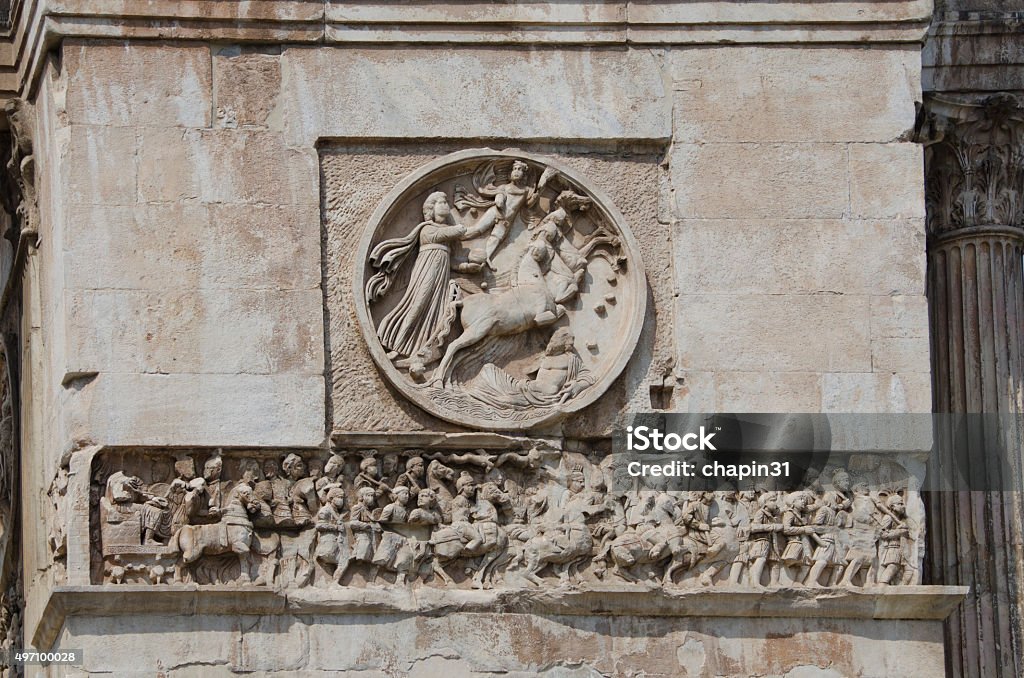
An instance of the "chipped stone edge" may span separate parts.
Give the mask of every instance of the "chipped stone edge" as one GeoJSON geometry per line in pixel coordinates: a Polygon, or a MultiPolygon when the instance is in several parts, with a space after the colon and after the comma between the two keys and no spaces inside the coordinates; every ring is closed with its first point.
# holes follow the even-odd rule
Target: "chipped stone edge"
{"type": "Polygon", "coordinates": [[[32,645],[41,650],[51,649],[68,616],[184,615],[368,615],[406,615],[443,616],[452,613],[489,613],[588,616],[803,618],[901,620],[943,620],[961,603],[970,588],[959,586],[903,586],[864,588],[767,588],[763,590],[724,586],[709,590],[670,590],[632,585],[563,586],[555,589],[441,590],[429,588],[327,588],[280,590],[234,585],[112,585],[58,586],[50,594],[39,623],[32,632],[32,645]]]}

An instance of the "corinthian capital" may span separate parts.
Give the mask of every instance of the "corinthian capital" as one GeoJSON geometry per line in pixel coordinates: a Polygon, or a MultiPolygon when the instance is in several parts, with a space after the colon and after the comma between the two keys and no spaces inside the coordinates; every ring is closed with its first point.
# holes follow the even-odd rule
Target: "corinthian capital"
{"type": "Polygon", "coordinates": [[[1024,228],[1024,101],[1013,95],[1001,93],[976,101],[958,101],[937,97],[927,101],[919,128],[919,139],[925,143],[927,218],[929,235],[937,236],[980,227],[1024,228]]]}

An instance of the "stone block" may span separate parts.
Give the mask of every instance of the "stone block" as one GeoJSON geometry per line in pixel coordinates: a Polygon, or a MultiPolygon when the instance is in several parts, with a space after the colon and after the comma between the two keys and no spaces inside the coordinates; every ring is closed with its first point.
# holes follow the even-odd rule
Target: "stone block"
{"type": "Polygon", "coordinates": [[[307,662],[308,626],[300,620],[290,616],[277,615],[275,616],[240,617],[237,622],[240,628],[241,641],[237,647],[237,651],[232,651],[230,666],[235,672],[261,672],[294,671],[303,667],[307,662]]]}
{"type": "Polygon", "coordinates": [[[71,288],[96,289],[108,288],[165,290],[240,288],[286,290],[320,288],[320,238],[319,211],[315,206],[166,203],[121,207],[69,204],[65,236],[64,268],[66,285],[71,288]],[[118,264],[109,266],[95,264],[106,259],[118,264]]]}
{"type": "Polygon", "coordinates": [[[150,676],[158,669],[167,670],[192,663],[201,656],[203,663],[213,665],[226,664],[232,647],[239,642],[240,632],[233,626],[231,617],[211,617],[199,621],[194,616],[160,616],[158,634],[153,633],[154,628],[136,619],[126,619],[118,616],[81,618],[73,616],[67,620],[67,628],[62,645],[67,648],[83,649],[83,669],[90,674],[105,673],[116,675],[127,675],[132,672],[146,670],[150,676]]]}
{"type": "Polygon", "coordinates": [[[85,384],[66,389],[59,405],[65,414],[66,438],[73,441],[93,441],[98,444],[121,445],[221,446],[287,446],[308,447],[320,445],[324,438],[324,375],[277,374],[263,375],[239,374],[142,374],[103,373],[85,384]]]}
{"type": "Polygon", "coordinates": [[[928,338],[928,300],[922,295],[873,296],[870,301],[871,311],[871,334],[873,338],[928,338]]]}
{"type": "Polygon", "coordinates": [[[441,51],[382,48],[289,48],[282,54],[282,117],[288,144],[311,145],[320,137],[333,137],[559,139],[668,139],[671,135],[671,101],[665,90],[658,58],[647,50],[612,50],[534,51],[527,59],[515,58],[503,49],[449,49],[441,51]]]}
{"type": "Polygon", "coordinates": [[[541,24],[585,23],[590,24],[619,23],[627,20],[626,2],[576,2],[563,4],[531,0],[507,5],[498,5],[488,2],[442,2],[420,3],[414,6],[399,6],[387,1],[349,2],[338,0],[328,0],[326,10],[326,18],[328,22],[349,23],[512,23],[541,24]]]}
{"type": "Polygon", "coordinates": [[[61,173],[66,192],[61,201],[64,205],[75,204],[98,204],[119,205],[134,204],[136,197],[136,185],[138,169],[136,129],[126,127],[105,127],[76,125],[70,127],[66,150],[67,164],[61,173]]]}
{"type": "Polygon", "coordinates": [[[881,372],[864,372],[860,373],[824,373],[821,378],[822,406],[820,411],[837,413],[928,413],[932,410],[930,373],[924,372],[902,373],[881,372]]]}
{"type": "Polygon", "coordinates": [[[222,374],[322,374],[324,367],[322,297],[318,289],[297,291],[204,289],[190,291],[105,289],[101,290],[73,290],[66,292],[66,373],[115,372],[222,374]]]}
{"type": "Polygon", "coordinates": [[[848,206],[847,148],[840,144],[817,144],[708,143],[708,144],[674,144],[670,160],[673,186],[676,194],[677,216],[681,218],[731,218],[750,219],[795,218],[837,219],[845,216],[848,206]]]}
{"type": "Polygon", "coordinates": [[[869,22],[926,21],[931,18],[932,0],[899,0],[880,4],[853,0],[848,2],[830,2],[827,11],[818,5],[791,1],[785,1],[743,6],[733,3],[722,3],[711,1],[701,1],[681,3],[661,3],[629,2],[629,21],[635,25],[680,23],[684,24],[703,23],[754,23],[758,24],[820,22],[826,19],[831,23],[848,22],[869,22]]]}
{"type": "Polygon", "coordinates": [[[716,397],[716,372],[687,370],[678,372],[682,382],[674,387],[672,396],[671,409],[675,411],[690,412],[712,412],[716,411],[717,402],[716,397]]]}
{"type": "Polygon", "coordinates": [[[262,203],[275,205],[296,204],[319,205],[316,151],[312,148],[298,149],[285,146],[278,134],[260,130],[225,129],[209,130],[164,130],[143,131],[139,152],[140,167],[148,168],[139,180],[139,199],[143,202],[175,201],[196,198],[205,203],[262,203]]]}
{"type": "Polygon", "coordinates": [[[194,45],[127,42],[104,44],[70,41],[64,43],[62,50],[63,64],[68,82],[66,108],[71,123],[123,126],[154,126],[209,127],[211,123],[211,90],[212,84],[210,48],[205,45],[194,45]]]}
{"type": "Polygon", "coordinates": [[[675,322],[679,355],[677,365],[680,369],[797,372],[843,372],[870,371],[869,309],[868,297],[847,295],[681,295],[677,301],[675,322]]]}
{"type": "Polygon", "coordinates": [[[871,337],[872,370],[878,372],[895,372],[906,373],[913,372],[930,374],[930,348],[928,336],[920,337],[871,337]]]}
{"type": "Polygon", "coordinates": [[[677,222],[672,243],[675,255],[675,279],[677,290],[681,294],[722,293],[812,294],[823,293],[888,295],[922,293],[925,286],[924,227],[921,221],[760,220],[687,220],[677,222]]]}
{"type": "MultiPolygon", "coordinates": [[[[733,46],[674,50],[669,58],[669,74],[674,82],[675,139],[679,142],[799,142],[890,141],[912,132],[916,115],[914,101],[920,98],[920,55],[917,50],[901,47],[871,50],[843,47],[817,49],[733,46]]],[[[754,11],[749,5],[742,12],[754,11]]]]}
{"type": "Polygon", "coordinates": [[[925,217],[923,152],[920,145],[908,142],[888,144],[850,144],[850,181],[851,213],[854,218],[881,218],[886,219],[921,218],[925,217]]]}
{"type": "Polygon", "coordinates": [[[278,104],[281,82],[280,54],[243,52],[237,48],[228,48],[215,53],[213,61],[217,125],[223,127],[266,127],[271,114],[278,104]]]}
{"type": "Polygon", "coordinates": [[[821,402],[820,374],[808,372],[744,372],[723,371],[716,373],[716,396],[714,412],[727,412],[804,413],[819,411],[821,402]]]}
{"type": "Polygon", "coordinates": [[[201,181],[198,170],[193,145],[197,135],[179,128],[156,128],[140,131],[138,194],[138,202],[159,202],[178,203],[197,200],[200,196],[201,181]]]}

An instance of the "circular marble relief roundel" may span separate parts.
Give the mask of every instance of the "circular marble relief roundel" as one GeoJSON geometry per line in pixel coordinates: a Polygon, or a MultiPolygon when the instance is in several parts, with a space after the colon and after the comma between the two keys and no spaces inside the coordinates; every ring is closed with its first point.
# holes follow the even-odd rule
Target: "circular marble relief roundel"
{"type": "Polygon", "coordinates": [[[435,416],[461,425],[494,430],[524,429],[550,422],[593,403],[622,371],[636,346],[645,313],[646,285],[637,245],[619,212],[602,193],[582,177],[553,160],[517,152],[478,150],[456,153],[424,166],[395,187],[374,213],[360,247],[354,292],[361,327],[372,354],[384,374],[404,395],[435,416]]]}

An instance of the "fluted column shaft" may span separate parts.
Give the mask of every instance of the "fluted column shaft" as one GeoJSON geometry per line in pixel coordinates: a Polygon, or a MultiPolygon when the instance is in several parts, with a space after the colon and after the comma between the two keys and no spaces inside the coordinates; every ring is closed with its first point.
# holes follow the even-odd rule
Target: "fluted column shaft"
{"type": "MultiPolygon", "coordinates": [[[[1019,418],[1023,408],[1024,230],[1021,226],[1024,185],[1021,106],[1013,97],[994,97],[975,105],[933,113],[928,122],[932,139],[926,153],[928,208],[928,293],[930,310],[934,408],[937,413],[999,413],[1002,424],[998,444],[983,440],[985,452],[970,452],[967,489],[932,492],[929,497],[929,575],[933,583],[968,585],[972,591],[946,625],[947,670],[955,677],[1024,677],[1022,609],[1024,511],[1019,418]],[[1009,452],[1009,460],[993,452],[1001,445],[1009,452]]],[[[933,470],[953,465],[953,459],[939,458],[933,470]]]]}

